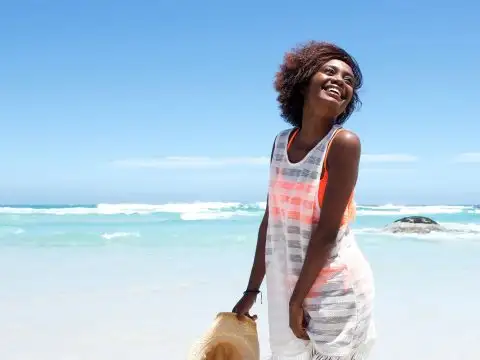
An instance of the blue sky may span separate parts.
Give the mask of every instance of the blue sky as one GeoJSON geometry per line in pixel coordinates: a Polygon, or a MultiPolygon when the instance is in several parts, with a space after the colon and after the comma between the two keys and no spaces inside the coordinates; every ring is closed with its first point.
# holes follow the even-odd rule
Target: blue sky
{"type": "Polygon", "coordinates": [[[336,2],[303,1],[301,7],[294,2],[266,1],[221,2],[217,1],[2,1],[0,15],[0,121],[1,203],[57,203],[152,202],[204,200],[264,200],[266,191],[268,167],[264,159],[269,156],[273,139],[278,131],[287,127],[279,115],[272,82],[284,53],[297,44],[311,39],[331,41],[343,46],[356,57],[363,70],[365,82],[360,94],[364,106],[350,118],[346,125],[361,137],[363,153],[356,198],[361,203],[480,203],[480,154],[478,113],[480,46],[479,4],[473,1],[388,1],[350,2],[345,7],[336,2]]]}

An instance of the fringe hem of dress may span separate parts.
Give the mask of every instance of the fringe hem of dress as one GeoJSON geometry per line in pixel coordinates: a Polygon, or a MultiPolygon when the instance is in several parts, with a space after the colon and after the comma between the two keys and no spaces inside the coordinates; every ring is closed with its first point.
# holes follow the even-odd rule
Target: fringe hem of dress
{"type": "Polygon", "coordinates": [[[334,356],[318,354],[313,348],[312,350],[298,355],[292,356],[284,356],[274,355],[270,356],[267,360],[366,360],[369,352],[366,350],[364,351],[360,350],[352,354],[345,356],[334,356]]]}

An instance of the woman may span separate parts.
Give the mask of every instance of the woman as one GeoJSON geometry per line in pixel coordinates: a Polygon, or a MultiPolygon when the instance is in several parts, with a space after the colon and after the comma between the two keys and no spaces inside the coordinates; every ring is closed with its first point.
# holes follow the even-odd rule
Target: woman
{"type": "Polygon", "coordinates": [[[287,54],[275,80],[282,116],[294,128],[280,132],[274,142],[271,159],[269,193],[266,210],[260,226],[255,256],[247,289],[232,311],[240,315],[250,316],[249,312],[256,299],[265,274],[267,285],[271,359],[365,360],[375,337],[372,316],[374,287],[371,269],[357,245],[349,226],[355,215],[354,190],[357,178],[361,149],[360,140],[353,132],[343,129],[342,125],[360,103],[357,92],[362,83],[362,74],[356,61],[343,49],[328,43],[311,42],[287,54]]]}

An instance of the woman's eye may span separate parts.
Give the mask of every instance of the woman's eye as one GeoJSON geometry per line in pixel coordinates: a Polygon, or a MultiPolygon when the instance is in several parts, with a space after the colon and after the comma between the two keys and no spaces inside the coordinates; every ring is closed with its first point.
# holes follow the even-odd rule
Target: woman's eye
{"type": "Polygon", "coordinates": [[[335,73],[334,69],[330,68],[326,68],[324,72],[328,75],[333,75],[335,73]]]}
{"type": "Polygon", "coordinates": [[[344,78],[345,82],[350,85],[353,85],[354,83],[353,79],[351,77],[348,77],[344,78]]]}

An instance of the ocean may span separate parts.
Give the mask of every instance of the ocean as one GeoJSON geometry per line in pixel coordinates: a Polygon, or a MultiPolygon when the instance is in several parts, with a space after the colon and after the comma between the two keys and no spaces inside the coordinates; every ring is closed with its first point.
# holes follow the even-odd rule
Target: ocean
{"type": "MultiPolygon", "coordinates": [[[[168,360],[184,360],[191,344],[210,326],[216,313],[231,310],[247,284],[255,247],[258,226],[265,207],[265,203],[200,203],[156,204],[118,204],[42,206],[0,206],[0,360],[7,360],[168,360]]],[[[445,359],[476,360],[480,359],[480,315],[477,309],[480,292],[480,207],[467,205],[449,206],[400,206],[388,204],[380,206],[358,206],[357,218],[353,226],[359,244],[373,268],[376,284],[375,314],[378,338],[370,360],[441,360],[445,359]],[[448,229],[447,233],[413,234],[388,234],[383,227],[402,216],[421,215],[433,218],[448,229]]],[[[262,357],[268,355],[267,297],[263,294],[263,303],[257,302],[252,312],[257,314],[262,357]]]]}

